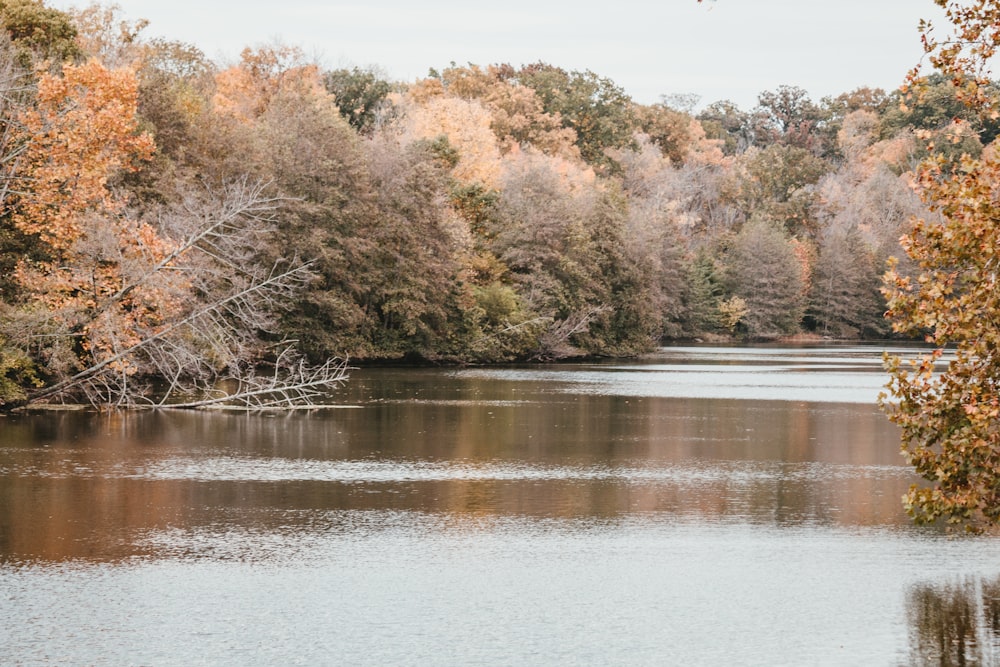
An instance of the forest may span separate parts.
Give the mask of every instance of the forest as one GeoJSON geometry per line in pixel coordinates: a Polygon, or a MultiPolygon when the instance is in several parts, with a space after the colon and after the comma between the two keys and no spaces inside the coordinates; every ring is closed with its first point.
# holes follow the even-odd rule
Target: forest
{"type": "Polygon", "coordinates": [[[930,155],[951,166],[990,150],[1000,124],[971,115],[948,79],[938,74],[920,93],[861,88],[817,101],[793,85],[759,93],[756,108],[669,95],[650,105],[636,103],[616,83],[591,71],[568,71],[555,64],[450,64],[415,82],[390,81],[375,68],[325,69],[291,44],[246,47],[235,64],[215,64],[191,45],[143,36],[145,21],[125,21],[116,7],[93,6],[66,14],[35,0],[0,0],[0,277],[0,408],[43,402],[81,402],[96,405],[199,405],[240,395],[262,406],[306,400],[342,378],[345,360],[473,364],[640,355],[669,340],[881,339],[892,335],[881,290],[890,257],[899,276],[911,270],[899,240],[913,217],[934,218],[915,191],[915,168],[930,155]]]}

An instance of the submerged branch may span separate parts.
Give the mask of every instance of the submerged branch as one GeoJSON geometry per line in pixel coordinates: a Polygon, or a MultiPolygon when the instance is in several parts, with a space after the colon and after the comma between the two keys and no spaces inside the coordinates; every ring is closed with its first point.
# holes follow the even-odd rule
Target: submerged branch
{"type": "Polygon", "coordinates": [[[260,377],[252,369],[244,374],[233,376],[227,379],[237,383],[237,390],[219,395],[186,402],[162,404],[164,408],[192,408],[227,407],[248,410],[286,409],[318,406],[317,400],[327,395],[329,391],[347,380],[348,363],[346,359],[331,359],[319,366],[313,367],[296,358],[293,350],[287,347],[278,358],[273,375],[260,377]]]}

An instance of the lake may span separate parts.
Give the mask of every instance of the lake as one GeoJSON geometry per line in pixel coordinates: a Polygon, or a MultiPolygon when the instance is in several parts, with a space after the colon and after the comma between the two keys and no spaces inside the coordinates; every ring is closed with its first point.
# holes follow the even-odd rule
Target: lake
{"type": "Polygon", "coordinates": [[[667,348],[640,361],[489,368],[374,368],[355,370],[329,410],[278,415],[173,411],[97,414],[64,412],[0,416],[0,664],[31,665],[892,665],[1000,664],[1000,544],[995,537],[951,537],[937,529],[911,526],[899,499],[916,480],[899,455],[899,432],[874,405],[885,378],[878,346],[667,348]]]}

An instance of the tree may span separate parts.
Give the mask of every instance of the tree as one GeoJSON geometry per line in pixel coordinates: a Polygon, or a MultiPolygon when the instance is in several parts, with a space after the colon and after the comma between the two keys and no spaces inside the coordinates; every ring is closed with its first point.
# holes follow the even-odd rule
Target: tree
{"type": "Polygon", "coordinates": [[[402,105],[404,112],[400,123],[406,141],[433,140],[443,136],[455,153],[456,161],[452,171],[454,177],[463,184],[482,183],[491,187],[496,184],[500,169],[500,155],[495,134],[491,129],[491,118],[489,112],[478,101],[444,96],[435,96],[421,102],[411,101],[402,105]]]}
{"type": "Polygon", "coordinates": [[[382,118],[393,116],[393,105],[387,98],[392,88],[391,84],[374,70],[354,67],[350,69],[343,68],[327,72],[323,76],[323,81],[326,88],[334,97],[340,113],[358,133],[370,135],[382,118]]]}
{"type": "Polygon", "coordinates": [[[545,63],[537,63],[522,68],[516,75],[520,83],[533,89],[542,101],[545,112],[560,116],[564,126],[575,130],[577,138],[576,143],[584,160],[596,167],[614,167],[613,162],[606,153],[606,149],[630,147],[635,124],[632,101],[622,89],[611,81],[590,71],[580,72],[569,72],[545,63]]]}
{"type": "Polygon", "coordinates": [[[368,261],[373,241],[363,230],[370,221],[379,220],[360,138],[336,106],[334,98],[324,91],[306,92],[293,90],[277,94],[251,128],[248,154],[244,155],[245,166],[267,182],[282,198],[278,209],[279,222],[274,246],[260,249],[273,261],[288,253],[310,262],[314,278],[297,297],[293,307],[283,313],[281,327],[309,357],[317,361],[333,355],[361,356],[372,352],[360,341],[366,316],[358,296],[372,277],[373,265],[368,261]]]}
{"type": "Polygon", "coordinates": [[[108,70],[95,60],[81,66],[65,65],[61,76],[44,73],[37,84],[37,104],[19,113],[20,131],[26,147],[21,157],[18,193],[10,202],[13,225],[26,234],[36,234],[58,256],[82,235],[83,212],[119,208],[108,187],[109,180],[121,171],[135,168],[137,161],[148,159],[155,148],[150,136],[136,131],[137,85],[133,71],[127,70],[108,70]]]}
{"type": "Polygon", "coordinates": [[[142,45],[142,55],[137,75],[139,83],[138,108],[140,125],[153,136],[157,149],[153,167],[146,169],[143,175],[150,181],[145,192],[139,194],[149,199],[162,198],[163,193],[170,190],[169,182],[159,184],[158,179],[169,181],[178,178],[177,169],[197,154],[203,144],[195,138],[196,126],[208,116],[212,71],[212,67],[202,52],[191,45],[157,39],[142,45]]]}
{"type": "Polygon", "coordinates": [[[27,134],[18,119],[33,103],[35,95],[35,80],[29,71],[19,65],[15,48],[5,33],[0,32],[0,302],[13,300],[18,288],[13,274],[18,262],[29,257],[37,259],[41,257],[41,245],[36,237],[26,234],[12,224],[7,199],[21,190],[22,166],[21,158],[28,147],[27,134]]]}
{"type": "Polygon", "coordinates": [[[794,86],[783,85],[774,91],[765,91],[758,95],[758,106],[753,117],[753,134],[756,145],[764,147],[776,143],[812,150],[818,142],[814,132],[821,115],[819,108],[810,100],[805,90],[794,86]]]}
{"type": "MultiPolygon", "coordinates": [[[[961,90],[957,88],[954,80],[939,71],[923,77],[918,88],[909,89],[906,93],[897,90],[882,117],[882,138],[894,135],[904,128],[912,128],[929,131],[943,135],[953,126],[956,119],[960,119],[971,125],[975,135],[981,145],[989,144],[1000,132],[1000,120],[979,114],[963,102],[961,90]]],[[[995,88],[996,84],[991,82],[983,86],[992,94],[996,94],[995,88]]],[[[939,142],[938,149],[947,148],[948,142],[939,142]]],[[[955,152],[955,158],[961,153],[955,152]]]]}
{"type": "MultiPolygon", "coordinates": [[[[1000,157],[993,146],[977,158],[963,155],[954,169],[943,157],[931,155],[920,167],[916,177],[924,201],[939,217],[916,218],[902,242],[920,272],[914,279],[892,269],[885,275],[885,290],[894,331],[903,334],[924,336],[935,348],[908,363],[893,354],[885,358],[891,378],[881,403],[891,419],[901,427],[903,456],[931,486],[912,486],[904,502],[917,523],[939,520],[977,530],[1000,524],[1000,274],[1000,157]],[[946,346],[953,356],[942,370],[946,346]]],[[[920,26],[931,65],[953,83],[956,96],[976,117],[997,118],[1000,100],[990,81],[988,65],[1000,45],[1000,4],[994,0],[956,1],[937,0],[951,24],[951,35],[940,41],[925,22],[920,26]]],[[[910,75],[905,97],[918,97],[929,81],[916,70],[910,75]]]]}
{"type": "Polygon", "coordinates": [[[150,24],[148,20],[142,19],[132,22],[120,18],[121,8],[116,5],[104,6],[93,4],[85,8],[72,10],[73,23],[77,31],[76,42],[87,57],[99,59],[104,66],[119,68],[135,65],[141,53],[142,49],[139,33],[150,24]]]}
{"type": "Polygon", "coordinates": [[[747,217],[762,214],[780,221],[790,232],[811,234],[815,233],[815,217],[812,209],[816,201],[815,185],[829,168],[828,164],[804,148],[781,144],[772,144],[763,149],[751,149],[739,157],[739,191],[737,198],[747,217]]]}
{"type": "Polygon", "coordinates": [[[49,383],[26,393],[28,403],[82,399],[97,407],[123,408],[150,406],[189,407],[225,405],[256,409],[310,406],[345,378],[345,365],[335,358],[315,367],[303,362],[288,341],[266,342],[260,335],[274,330],[275,315],[311,277],[307,265],[286,259],[267,266],[257,261],[257,247],[269,239],[275,201],[265,196],[260,185],[243,181],[230,184],[223,192],[188,193],[180,204],[161,212],[159,237],[150,226],[124,216],[98,224],[72,247],[71,266],[57,269],[72,276],[98,271],[101,283],[88,294],[70,278],[71,293],[53,295],[50,284],[38,293],[44,304],[42,311],[27,311],[23,317],[36,319],[33,330],[46,333],[49,383]]]}
{"type": "Polygon", "coordinates": [[[606,288],[598,279],[599,267],[595,257],[594,241],[588,223],[596,213],[597,197],[593,173],[580,165],[531,152],[526,152],[507,160],[496,216],[491,222],[489,250],[511,271],[507,279],[515,289],[523,309],[531,315],[522,319],[543,324],[542,330],[533,342],[531,356],[542,360],[582,355],[583,351],[574,341],[578,334],[586,333],[594,316],[610,307],[606,288]]]}
{"type": "Polygon", "coordinates": [[[39,79],[34,104],[20,108],[15,116],[19,168],[13,176],[13,191],[4,202],[3,216],[22,239],[33,239],[35,252],[20,259],[13,270],[19,297],[34,296],[36,304],[33,315],[42,318],[46,336],[6,336],[12,343],[40,350],[50,377],[88,363],[82,360],[111,354],[118,341],[131,338],[133,330],[167,315],[171,302],[155,290],[129,290],[115,308],[107,307],[106,298],[114,294],[138,255],[154,261],[168,250],[149,226],[124,223],[116,216],[124,203],[113,195],[108,186],[113,179],[150,156],[154,146],[147,135],[136,133],[136,84],[133,72],[125,70],[110,71],[94,61],[81,66],[64,65],[62,77],[44,72],[39,79]]]}
{"type": "Polygon", "coordinates": [[[359,230],[357,242],[364,242],[364,265],[357,266],[359,290],[355,298],[368,316],[364,331],[379,356],[398,357],[409,355],[433,358],[446,349],[456,317],[457,264],[453,249],[462,229],[454,229],[448,194],[449,167],[455,164],[440,157],[448,142],[418,141],[402,147],[384,138],[370,152],[371,176],[377,211],[359,230]]]}
{"type": "Polygon", "coordinates": [[[819,240],[819,255],[815,268],[815,278],[811,292],[812,314],[820,333],[836,337],[849,338],[865,334],[882,333],[881,328],[884,303],[878,291],[878,271],[874,255],[857,226],[842,227],[828,226],[821,234],[819,240]]]}
{"type": "Polygon", "coordinates": [[[272,98],[281,92],[294,91],[317,92],[324,89],[318,66],[308,60],[299,48],[275,43],[254,49],[246,47],[241,53],[239,64],[219,72],[216,77],[216,92],[214,103],[217,110],[224,112],[243,122],[248,122],[257,117],[267,109],[272,98]]]}
{"type": "Polygon", "coordinates": [[[197,406],[222,402],[257,408],[309,404],[342,378],[344,368],[335,360],[313,368],[301,362],[291,345],[274,336],[276,314],[312,276],[307,265],[293,259],[262,263],[259,248],[268,246],[275,200],[264,195],[261,187],[245,181],[234,183],[220,194],[183,192],[172,199],[179,203],[154,210],[147,203],[145,219],[129,209],[121,190],[122,177],[149,158],[154,149],[151,138],[137,127],[137,81],[132,70],[110,70],[92,60],[84,65],[63,64],[61,75],[41,73],[32,101],[12,108],[16,169],[8,178],[11,186],[1,214],[5,225],[34,242],[35,252],[19,260],[13,273],[19,289],[4,306],[0,323],[0,367],[4,402],[84,401],[99,407],[131,407],[148,405],[197,406]]]}
{"type": "Polygon", "coordinates": [[[563,126],[559,113],[550,113],[544,109],[542,101],[534,89],[517,81],[514,70],[510,65],[491,65],[484,69],[471,64],[467,67],[452,67],[442,71],[440,80],[446,94],[470,100],[478,100],[492,115],[491,127],[496,136],[503,154],[518,148],[532,146],[545,153],[570,158],[579,157],[579,150],[574,144],[578,136],[573,129],[563,126]]]}
{"type": "Polygon", "coordinates": [[[859,113],[866,113],[877,119],[881,118],[890,104],[890,99],[884,90],[877,88],[861,87],[834,97],[824,97],[821,101],[820,113],[822,117],[819,124],[818,132],[822,147],[822,156],[829,158],[839,157],[839,143],[838,136],[848,116],[859,113]]]}
{"type": "Polygon", "coordinates": [[[70,16],[64,12],[47,7],[41,0],[1,0],[0,5],[0,22],[9,35],[12,42],[19,49],[21,65],[29,65],[32,60],[44,61],[49,60],[59,61],[72,60],[80,56],[81,52],[76,42],[77,31],[70,16]]]}
{"type": "Polygon", "coordinates": [[[677,110],[664,103],[645,106],[636,106],[635,111],[639,128],[646,134],[673,163],[682,164],[687,156],[689,147],[692,142],[692,127],[695,122],[687,112],[677,110]]]}
{"type": "Polygon", "coordinates": [[[704,108],[697,116],[709,138],[723,141],[722,148],[726,155],[731,155],[745,151],[752,143],[752,132],[749,115],[745,112],[741,111],[736,104],[728,100],[721,100],[713,103],[704,108]]]}
{"type": "Polygon", "coordinates": [[[745,300],[746,313],[740,322],[750,339],[772,338],[797,332],[803,314],[805,283],[801,261],[792,242],[779,223],[760,217],[749,220],[734,240],[727,263],[727,275],[730,293],[745,300]]]}

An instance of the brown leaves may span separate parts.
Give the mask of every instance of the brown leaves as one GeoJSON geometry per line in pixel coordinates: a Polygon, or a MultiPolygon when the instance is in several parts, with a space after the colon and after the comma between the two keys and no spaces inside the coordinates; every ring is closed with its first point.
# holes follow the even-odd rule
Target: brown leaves
{"type": "MultiPolygon", "coordinates": [[[[1000,296],[997,289],[1000,234],[1000,164],[995,150],[986,150],[978,160],[964,154],[954,166],[946,166],[941,158],[928,158],[917,171],[917,184],[923,200],[942,218],[915,220],[902,244],[920,271],[915,281],[888,271],[883,288],[895,332],[911,334],[922,332],[937,348],[910,365],[910,373],[896,357],[886,359],[891,378],[888,388],[896,403],[882,403],[892,420],[901,426],[903,454],[916,471],[933,484],[933,488],[912,488],[905,498],[906,508],[919,523],[942,519],[975,530],[1000,523],[1000,332],[1000,296]],[[946,346],[955,352],[945,371],[936,366],[946,346]]],[[[939,0],[954,31],[944,41],[932,36],[930,24],[921,24],[925,48],[934,67],[955,83],[960,100],[983,117],[997,114],[996,92],[988,83],[988,62],[1000,44],[1000,2],[985,0],[964,4],[939,0]]],[[[919,94],[926,81],[913,71],[909,79],[910,94],[919,94]]],[[[957,123],[954,130],[956,140],[965,129],[957,123]]]]}

